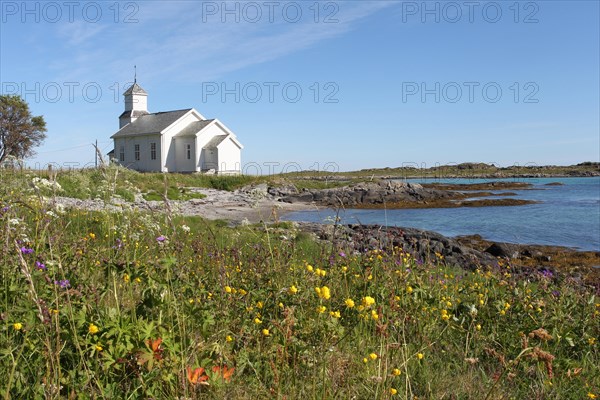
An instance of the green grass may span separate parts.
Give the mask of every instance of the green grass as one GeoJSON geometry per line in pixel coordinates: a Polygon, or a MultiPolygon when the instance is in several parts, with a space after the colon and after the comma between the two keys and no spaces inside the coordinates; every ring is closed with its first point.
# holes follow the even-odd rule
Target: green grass
{"type": "MultiPolygon", "coordinates": [[[[443,258],[427,265],[394,248],[356,253],[314,241],[309,234],[298,232],[288,223],[230,228],[222,221],[210,222],[200,218],[138,212],[118,213],[52,209],[35,189],[28,189],[32,176],[3,174],[0,190],[0,268],[2,291],[0,306],[0,394],[5,398],[129,398],[255,399],[259,398],[362,399],[585,399],[600,394],[600,302],[595,291],[567,278],[553,279],[540,275],[521,276],[508,264],[489,270],[465,271],[445,264],[443,258]],[[230,379],[225,379],[216,367],[235,368],[230,379]],[[207,373],[209,386],[198,382],[207,373]]],[[[99,185],[99,197],[106,196],[99,185]]]]}

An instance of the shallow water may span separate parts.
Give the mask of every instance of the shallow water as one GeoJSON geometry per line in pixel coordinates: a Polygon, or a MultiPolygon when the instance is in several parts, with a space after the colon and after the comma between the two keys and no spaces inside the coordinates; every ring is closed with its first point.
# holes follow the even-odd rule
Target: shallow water
{"type": "MultiPolygon", "coordinates": [[[[487,240],[508,242],[566,246],[586,250],[600,251],[600,176],[591,178],[530,178],[508,179],[485,179],[407,180],[411,182],[462,183],[476,183],[494,181],[514,181],[532,183],[535,190],[507,190],[518,195],[498,197],[535,200],[541,203],[522,206],[471,207],[463,208],[432,209],[372,210],[349,209],[340,211],[341,223],[356,223],[411,227],[435,231],[448,236],[479,234],[487,240]],[[546,186],[552,182],[562,182],[563,186],[546,186]]],[[[325,222],[335,217],[337,211],[330,209],[323,209],[319,211],[305,211],[295,212],[285,215],[283,219],[295,221],[325,222]]],[[[503,192],[495,189],[494,193],[503,192]]]]}

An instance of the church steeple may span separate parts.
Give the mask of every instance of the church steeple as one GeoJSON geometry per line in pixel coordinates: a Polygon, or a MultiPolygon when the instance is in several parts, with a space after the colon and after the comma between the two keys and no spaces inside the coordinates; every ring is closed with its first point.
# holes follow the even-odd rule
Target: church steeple
{"type": "Polygon", "coordinates": [[[147,106],[147,98],[148,94],[137,82],[137,70],[134,77],[134,83],[123,94],[125,102],[125,109],[119,118],[119,122],[120,128],[135,121],[139,117],[148,113],[147,106]]]}

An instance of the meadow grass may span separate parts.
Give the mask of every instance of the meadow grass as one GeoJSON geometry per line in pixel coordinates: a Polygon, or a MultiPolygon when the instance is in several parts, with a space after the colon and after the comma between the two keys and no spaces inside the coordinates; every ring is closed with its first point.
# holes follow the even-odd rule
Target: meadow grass
{"type": "MultiPolygon", "coordinates": [[[[446,264],[442,257],[426,264],[395,247],[356,253],[321,242],[287,224],[232,227],[198,218],[136,211],[96,212],[64,209],[52,203],[53,184],[26,184],[35,176],[3,173],[0,191],[0,230],[2,290],[0,309],[0,394],[5,398],[244,399],[269,398],[294,399],[589,399],[600,395],[600,301],[593,289],[579,286],[574,279],[543,274],[521,275],[508,264],[499,263],[498,268],[467,271],[446,264]]],[[[91,188],[101,198],[110,198],[118,188],[114,171],[100,171],[91,188]]],[[[128,175],[133,190],[160,190],[163,181],[140,189],[128,175]]]]}

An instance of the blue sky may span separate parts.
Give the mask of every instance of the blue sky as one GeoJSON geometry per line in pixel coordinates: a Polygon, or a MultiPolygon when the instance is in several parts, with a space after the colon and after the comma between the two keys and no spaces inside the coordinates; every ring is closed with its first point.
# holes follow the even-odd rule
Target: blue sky
{"type": "Polygon", "coordinates": [[[1,0],[0,69],[1,92],[22,94],[35,115],[45,116],[49,136],[29,164],[40,167],[48,163],[82,166],[95,160],[91,143],[97,140],[106,153],[113,147],[109,138],[118,128],[118,117],[123,109],[122,93],[133,79],[133,65],[137,65],[138,83],[148,91],[149,111],[154,112],[193,107],[208,118],[218,118],[236,133],[245,147],[242,157],[248,173],[303,169],[353,170],[372,167],[425,166],[472,161],[509,166],[517,164],[565,164],[600,160],[599,1],[471,1],[289,1],[224,2],[168,1],[25,2],[1,0]]]}

